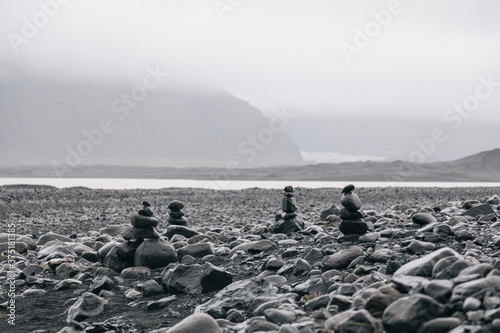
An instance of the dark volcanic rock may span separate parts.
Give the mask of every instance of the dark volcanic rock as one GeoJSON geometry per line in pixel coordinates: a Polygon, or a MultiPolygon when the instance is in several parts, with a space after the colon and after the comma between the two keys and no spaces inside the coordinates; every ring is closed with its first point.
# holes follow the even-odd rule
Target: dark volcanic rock
{"type": "Polygon", "coordinates": [[[160,239],[150,239],[146,240],[137,248],[134,259],[134,266],[143,266],[148,267],[152,269],[166,266],[171,263],[177,261],[177,254],[175,250],[171,244],[163,239],[159,238],[160,239]]]}
{"type": "Polygon", "coordinates": [[[131,218],[131,224],[136,227],[142,228],[149,227],[157,227],[159,222],[158,218],[153,217],[138,215],[133,215],[131,218]]]}
{"type": "Polygon", "coordinates": [[[361,219],[356,219],[358,220],[343,220],[340,225],[339,229],[342,233],[346,235],[355,234],[361,235],[365,234],[368,230],[368,225],[365,221],[361,219]]]}
{"type": "Polygon", "coordinates": [[[496,214],[492,207],[488,204],[481,204],[483,205],[476,206],[465,211],[464,214],[465,215],[475,217],[479,215],[485,215],[492,214],[492,213],[496,215],[496,214]]]}
{"type": "Polygon", "coordinates": [[[78,299],[68,310],[66,321],[69,323],[73,320],[77,321],[81,321],[91,317],[99,316],[104,310],[104,306],[109,302],[104,299],[90,292],[86,292],[81,296],[78,299]]]}
{"type": "Polygon", "coordinates": [[[445,317],[443,318],[439,318],[433,319],[429,321],[422,325],[418,331],[418,333],[437,333],[448,332],[461,324],[461,320],[459,318],[451,317],[445,317]]]}
{"type": "Polygon", "coordinates": [[[170,295],[172,296],[165,297],[160,299],[156,301],[152,301],[147,303],[147,309],[150,310],[154,310],[158,309],[163,308],[169,305],[174,301],[176,300],[176,295],[170,295]]]}
{"type": "Polygon", "coordinates": [[[114,283],[110,278],[106,276],[101,275],[94,278],[94,279],[89,289],[89,291],[95,294],[99,294],[100,291],[105,290],[111,291],[114,287],[114,283]]]}
{"type": "Polygon", "coordinates": [[[443,258],[448,257],[455,257],[460,259],[461,257],[457,252],[447,247],[435,251],[423,257],[408,263],[399,268],[394,274],[396,276],[403,276],[405,275],[431,277],[434,266],[437,262],[443,258]]]}
{"type": "Polygon", "coordinates": [[[380,317],[385,309],[394,301],[400,297],[400,293],[392,286],[383,286],[378,289],[368,300],[365,305],[366,310],[368,310],[372,315],[376,317],[380,317]]]}
{"type": "Polygon", "coordinates": [[[208,301],[196,307],[195,313],[205,312],[209,309],[217,307],[231,309],[229,308],[249,307],[252,302],[258,297],[263,294],[273,293],[277,290],[265,280],[252,280],[248,279],[234,282],[221,290],[208,301]]]}
{"type": "Polygon", "coordinates": [[[326,328],[330,329],[336,332],[348,332],[377,333],[381,331],[381,326],[379,322],[365,309],[359,310],[352,309],[340,313],[328,319],[325,324],[326,328]]]}
{"type": "Polygon", "coordinates": [[[289,219],[279,220],[275,225],[273,228],[273,233],[278,233],[289,234],[302,230],[304,227],[304,223],[300,220],[297,218],[291,218],[289,219]]]}
{"type": "Polygon", "coordinates": [[[364,214],[360,211],[350,211],[345,208],[343,208],[340,213],[340,218],[343,220],[351,220],[360,219],[365,217],[364,214]]]}
{"type": "Polygon", "coordinates": [[[416,213],[412,218],[413,222],[420,225],[426,225],[430,223],[437,222],[436,218],[430,214],[428,213],[416,213]]]}
{"type": "Polygon", "coordinates": [[[130,262],[133,263],[137,249],[142,243],[144,241],[140,240],[138,240],[134,242],[132,241],[124,242],[117,246],[116,255],[117,253],[118,258],[124,261],[130,262]]]}
{"type": "Polygon", "coordinates": [[[224,270],[209,263],[205,263],[203,266],[195,264],[196,265],[187,265],[181,264],[173,269],[165,271],[162,276],[162,283],[169,291],[176,293],[183,293],[192,295],[219,290],[232,283],[233,275],[224,270]]]}
{"type": "Polygon", "coordinates": [[[402,333],[400,332],[416,333],[419,327],[429,320],[442,316],[445,312],[445,307],[437,302],[432,298],[428,296],[418,294],[400,298],[387,307],[383,314],[382,318],[384,327],[388,333],[402,333]]]}
{"type": "Polygon", "coordinates": [[[177,252],[179,259],[182,259],[184,256],[189,255],[195,258],[200,258],[210,254],[214,254],[213,246],[209,243],[202,242],[204,243],[191,244],[178,249],[177,252]]]}
{"type": "Polygon", "coordinates": [[[41,246],[53,240],[59,240],[62,242],[74,242],[74,240],[68,237],[51,232],[48,233],[43,235],[38,239],[38,240],[36,244],[37,246],[41,246]]]}
{"type": "Polygon", "coordinates": [[[453,256],[451,257],[447,257],[440,260],[435,264],[432,270],[432,277],[435,279],[451,279],[457,276],[464,269],[472,265],[470,262],[463,259],[453,256]]]}
{"type": "Polygon", "coordinates": [[[341,204],[347,209],[354,212],[354,211],[358,211],[361,207],[361,201],[357,195],[356,193],[351,192],[347,192],[342,195],[341,200],[341,204]]]}
{"type": "Polygon", "coordinates": [[[483,278],[463,283],[456,286],[453,290],[451,298],[451,302],[463,301],[468,297],[473,295],[477,298],[482,298],[481,295],[484,296],[485,293],[493,291],[500,292],[500,276],[491,276],[489,277],[483,278]]]}
{"type": "Polygon", "coordinates": [[[190,316],[186,318],[182,321],[170,329],[167,333],[193,333],[197,332],[202,333],[221,333],[221,330],[216,321],[210,316],[204,313],[198,313],[190,316]]]}
{"type": "Polygon", "coordinates": [[[355,186],[351,184],[346,186],[342,189],[341,193],[345,193],[352,192],[355,188],[355,186]]]}
{"type": "Polygon", "coordinates": [[[188,227],[184,226],[183,226],[172,225],[167,227],[167,231],[163,234],[169,239],[171,239],[173,235],[178,234],[183,236],[187,238],[191,238],[192,237],[200,234],[200,233],[188,227]]]}
{"type": "Polygon", "coordinates": [[[340,210],[336,205],[332,205],[329,209],[323,211],[320,215],[320,220],[322,221],[326,221],[327,217],[331,215],[338,215],[340,211],[340,210]]]}
{"type": "Polygon", "coordinates": [[[326,269],[343,269],[347,267],[353,260],[363,255],[363,249],[358,246],[353,246],[348,248],[343,249],[332,255],[327,256],[323,259],[322,264],[326,269]]]}
{"type": "Polygon", "coordinates": [[[255,243],[249,247],[247,251],[252,254],[258,254],[256,253],[266,252],[274,250],[275,250],[279,247],[273,241],[267,240],[262,240],[255,243]]]}
{"type": "Polygon", "coordinates": [[[119,247],[115,246],[107,253],[103,260],[103,264],[104,266],[112,269],[118,272],[120,272],[124,269],[129,267],[133,265],[133,262],[121,260],[117,253],[119,247]]]}
{"type": "Polygon", "coordinates": [[[182,210],[185,206],[183,202],[176,200],[174,200],[170,202],[167,208],[173,211],[174,212],[178,212],[182,210]]]}
{"type": "Polygon", "coordinates": [[[147,238],[154,239],[159,238],[160,236],[153,227],[140,227],[142,228],[135,227],[131,227],[123,233],[123,237],[125,240],[129,240],[134,238],[137,239],[149,239],[147,238]]]}

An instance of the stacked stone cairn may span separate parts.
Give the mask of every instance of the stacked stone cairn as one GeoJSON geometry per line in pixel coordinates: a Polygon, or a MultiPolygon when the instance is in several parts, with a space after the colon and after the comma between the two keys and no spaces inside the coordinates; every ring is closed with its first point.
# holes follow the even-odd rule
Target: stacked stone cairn
{"type": "Polygon", "coordinates": [[[153,212],[150,204],[146,201],[142,201],[143,209],[139,210],[138,214],[131,216],[131,222],[132,226],[124,232],[123,237],[125,240],[138,239],[136,240],[152,239],[159,238],[159,235],[154,228],[158,226],[159,220],[153,216],[153,212]]]}
{"type": "Polygon", "coordinates": [[[295,199],[293,195],[293,186],[286,186],[284,189],[284,196],[282,200],[282,209],[284,213],[276,215],[276,223],[273,229],[273,233],[277,233],[290,234],[297,231],[304,229],[304,222],[299,219],[296,212],[297,208],[295,199]]]}
{"type": "Polygon", "coordinates": [[[124,241],[120,243],[116,241],[109,243],[99,251],[100,257],[104,265],[119,272],[126,268],[134,266],[144,266],[152,269],[166,266],[170,263],[177,261],[177,255],[175,250],[171,244],[160,236],[155,229],[160,221],[153,215],[153,211],[150,204],[146,201],[142,202],[143,207],[136,215],[131,216],[131,227],[124,231],[123,236],[124,241]]]}
{"type": "Polygon", "coordinates": [[[169,202],[168,208],[168,212],[169,216],[168,220],[169,224],[187,226],[188,222],[184,217],[185,213],[181,211],[184,207],[184,203],[180,201],[176,200],[169,202]]]}
{"type": "Polygon", "coordinates": [[[368,225],[364,219],[364,215],[362,211],[360,211],[361,205],[361,201],[357,194],[353,192],[356,186],[352,185],[347,185],[342,191],[341,203],[343,207],[340,212],[340,217],[342,221],[339,227],[340,231],[345,235],[361,235],[365,234],[368,230],[368,225]]]}

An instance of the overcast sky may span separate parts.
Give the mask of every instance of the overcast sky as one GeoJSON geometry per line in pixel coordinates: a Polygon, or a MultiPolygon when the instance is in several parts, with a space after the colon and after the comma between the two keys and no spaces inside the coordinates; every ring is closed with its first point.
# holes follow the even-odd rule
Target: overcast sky
{"type": "MultiPolygon", "coordinates": [[[[391,1],[233,0],[154,0],[138,1],[68,0],[35,36],[17,44],[18,52],[14,52],[12,33],[22,37],[23,17],[32,22],[42,9],[40,2],[49,3],[57,0],[23,1],[0,0],[0,64],[3,75],[9,75],[15,67],[47,77],[75,78],[90,77],[133,81],[142,77],[146,66],[157,64],[174,76],[224,88],[265,111],[283,105],[308,113],[353,114],[364,116],[396,115],[440,119],[447,108],[473,94],[480,76],[500,79],[500,2],[493,0],[400,1],[384,28],[375,21],[372,12],[389,11],[391,1]],[[341,49],[341,44],[355,46],[356,28],[363,30],[368,27],[373,29],[370,43],[350,55],[350,64],[341,49]]],[[[474,118],[500,121],[500,91],[481,104],[474,118]]],[[[43,14],[37,17],[43,24],[43,14]]]]}

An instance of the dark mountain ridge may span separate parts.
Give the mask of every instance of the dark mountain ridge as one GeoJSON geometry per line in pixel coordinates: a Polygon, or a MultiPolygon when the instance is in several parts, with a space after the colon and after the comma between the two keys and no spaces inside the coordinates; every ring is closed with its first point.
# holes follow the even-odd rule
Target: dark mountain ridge
{"type": "Polygon", "coordinates": [[[88,83],[72,83],[29,81],[22,83],[8,82],[0,77],[0,167],[57,165],[70,167],[94,165],[149,166],[173,166],[177,167],[198,166],[225,167],[229,164],[244,167],[302,164],[302,158],[297,146],[285,131],[272,129],[281,128],[280,119],[272,120],[264,116],[260,110],[224,91],[194,90],[184,91],[171,82],[164,87],[148,90],[140,86],[127,86],[96,85],[88,83]]]}

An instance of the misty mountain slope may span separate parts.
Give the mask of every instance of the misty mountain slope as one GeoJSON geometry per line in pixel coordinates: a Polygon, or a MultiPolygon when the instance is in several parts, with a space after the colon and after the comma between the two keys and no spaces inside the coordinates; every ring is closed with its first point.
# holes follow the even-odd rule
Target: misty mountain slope
{"type": "Polygon", "coordinates": [[[500,148],[497,149],[486,151],[463,158],[454,162],[461,164],[466,165],[470,167],[478,167],[482,168],[495,169],[500,170],[500,148]]]}
{"type": "Polygon", "coordinates": [[[148,92],[147,97],[141,102],[129,104],[119,99],[125,94],[130,94],[131,87],[94,86],[89,84],[60,84],[52,82],[29,82],[25,84],[7,84],[4,79],[0,84],[0,146],[1,157],[0,165],[6,166],[27,165],[48,165],[54,162],[64,164],[68,158],[76,163],[75,152],[84,152],[79,165],[178,166],[202,166],[225,167],[229,161],[236,161],[239,167],[300,164],[302,159],[297,147],[286,132],[270,132],[270,119],[265,117],[259,110],[225,92],[199,91],[182,92],[178,89],[166,91],[158,89],[148,92]],[[257,141],[258,147],[249,141],[250,136],[256,138],[264,130],[268,134],[264,143],[257,141]],[[96,132],[103,120],[109,132],[100,134],[96,132]],[[91,133],[94,142],[89,146],[81,141],[91,141],[83,132],[91,133]]]}

